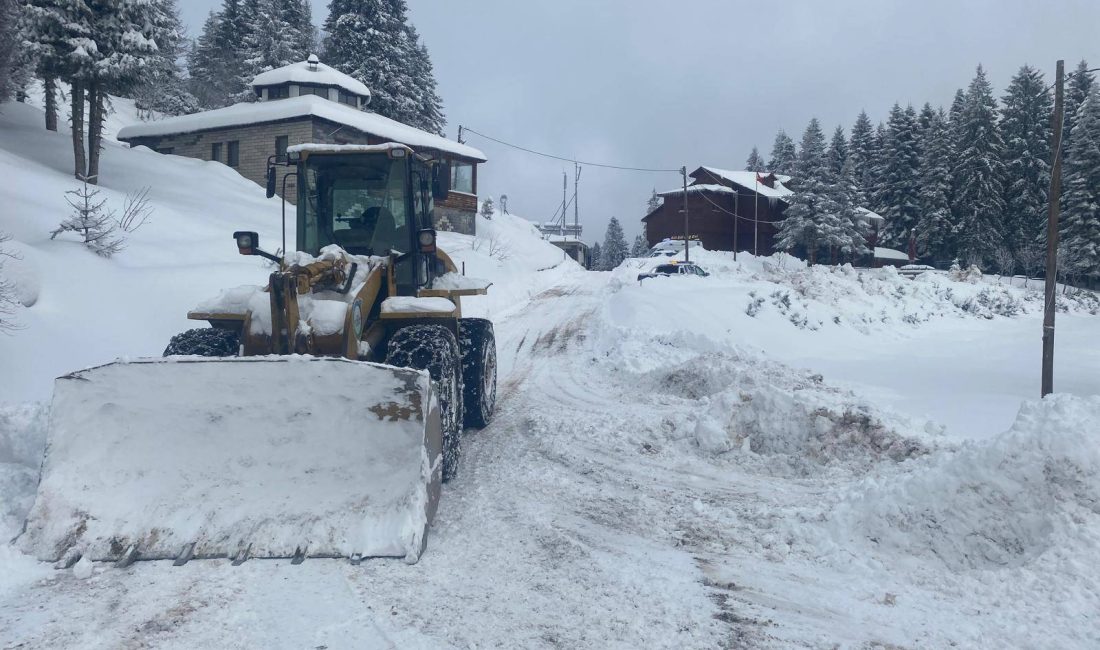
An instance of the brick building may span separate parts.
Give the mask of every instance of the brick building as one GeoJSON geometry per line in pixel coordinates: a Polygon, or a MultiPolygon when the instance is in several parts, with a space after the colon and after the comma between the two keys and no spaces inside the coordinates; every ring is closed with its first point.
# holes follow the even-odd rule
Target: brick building
{"type": "MultiPolygon", "coordinates": [[[[307,143],[336,144],[376,144],[396,142],[447,160],[451,164],[452,190],[447,200],[435,203],[435,227],[474,235],[477,206],[477,166],[487,160],[483,153],[474,148],[364,110],[370,99],[370,90],[360,82],[319,62],[314,55],[307,60],[260,74],[251,82],[258,101],[125,127],[119,131],[118,139],[134,146],[145,146],[163,153],[219,162],[234,168],[244,177],[264,186],[268,158],[285,156],[287,147],[307,143]]],[[[293,176],[286,179],[286,199],[296,202],[296,184],[293,176]]],[[[283,177],[291,168],[279,167],[278,190],[282,195],[283,177]]]]}
{"type": "MultiPolygon", "coordinates": [[[[788,176],[747,171],[732,171],[703,166],[690,173],[693,183],[686,188],[691,239],[700,241],[704,248],[713,250],[758,252],[762,255],[772,255],[778,224],[787,206],[787,197],[794,193],[783,184],[791,181],[788,176]]],[[[663,204],[642,219],[650,247],[666,239],[684,239],[683,189],[661,192],[663,204]]]]}

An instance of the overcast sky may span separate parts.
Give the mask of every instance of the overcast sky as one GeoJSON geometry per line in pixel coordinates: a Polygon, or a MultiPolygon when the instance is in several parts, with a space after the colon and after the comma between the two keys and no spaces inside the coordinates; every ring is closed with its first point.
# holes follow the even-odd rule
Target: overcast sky
{"type": "MultiPolygon", "coordinates": [[[[754,143],[768,157],[776,130],[783,127],[797,141],[810,118],[818,116],[828,134],[839,124],[848,129],[862,108],[878,123],[894,102],[948,106],[956,89],[968,85],[979,62],[985,66],[999,99],[1011,75],[1025,62],[1038,67],[1052,80],[1055,60],[1064,57],[1070,70],[1083,58],[1100,67],[1100,2],[1089,0],[778,1],[528,0],[409,0],[411,19],[430,50],[448,121],[447,136],[454,138],[459,124],[525,147],[596,162],[662,168],[710,166],[740,169],[754,143]]],[[[480,196],[508,194],[510,211],[536,221],[548,220],[561,202],[562,170],[568,170],[572,194],[572,164],[537,158],[470,135],[467,142],[484,150],[490,161],[479,170],[480,196]]],[[[648,192],[679,187],[679,175],[626,172],[586,167],[580,181],[580,217],[588,242],[602,239],[609,217],[618,216],[630,238],[639,233],[648,192]]],[[[208,11],[220,5],[220,0],[180,0],[181,11],[192,36],[196,36],[208,11]]],[[[318,25],[327,14],[327,2],[312,0],[318,25]]]]}

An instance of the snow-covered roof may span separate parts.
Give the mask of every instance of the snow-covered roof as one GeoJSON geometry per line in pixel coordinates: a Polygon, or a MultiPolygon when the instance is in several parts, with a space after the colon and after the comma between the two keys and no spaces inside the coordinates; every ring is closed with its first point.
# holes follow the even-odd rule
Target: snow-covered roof
{"type": "MultiPolygon", "coordinates": [[[[708,192],[732,194],[736,192],[733,189],[723,185],[711,184],[697,184],[687,186],[686,190],[690,193],[697,192],[708,192]]],[[[681,188],[657,193],[660,197],[682,194],[685,188],[681,188]]]]}
{"type": "Polygon", "coordinates": [[[909,255],[901,251],[894,249],[879,247],[875,247],[874,252],[874,257],[878,259],[905,260],[910,260],[909,255]]]}
{"type": "Polygon", "coordinates": [[[376,114],[363,111],[313,95],[307,95],[266,102],[242,103],[219,109],[127,126],[119,130],[117,138],[123,140],[145,137],[153,137],[269,122],[307,116],[312,116],[348,126],[383,139],[417,148],[432,149],[483,162],[487,160],[486,156],[479,150],[376,114]]]}
{"type": "Polygon", "coordinates": [[[757,172],[749,171],[732,171],[706,166],[701,168],[713,175],[741,186],[755,191],[762,196],[782,199],[792,195],[793,191],[783,185],[792,178],[785,175],[775,174],[775,187],[769,187],[762,183],[757,183],[757,172]]]}
{"type": "Polygon", "coordinates": [[[885,221],[885,217],[874,212],[866,208],[858,207],[856,211],[858,215],[869,222],[876,222],[881,223],[885,221]]]}
{"type": "Polygon", "coordinates": [[[403,149],[413,151],[407,145],[392,142],[375,145],[341,144],[330,144],[308,143],[288,146],[287,153],[300,153],[304,152],[315,153],[370,153],[374,152],[385,153],[395,149],[403,149]]]}
{"type": "Polygon", "coordinates": [[[318,61],[313,67],[309,60],[294,63],[259,74],[252,81],[252,87],[278,85],[289,83],[302,83],[340,87],[352,93],[370,98],[371,93],[368,87],[358,80],[318,61]]]}

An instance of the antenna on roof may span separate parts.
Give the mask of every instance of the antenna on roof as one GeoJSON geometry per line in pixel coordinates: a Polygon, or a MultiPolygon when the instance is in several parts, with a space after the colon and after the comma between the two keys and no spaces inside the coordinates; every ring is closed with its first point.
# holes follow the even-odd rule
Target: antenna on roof
{"type": "Polygon", "coordinates": [[[308,68],[312,71],[316,71],[320,62],[316,54],[310,54],[307,60],[307,64],[308,68]]]}

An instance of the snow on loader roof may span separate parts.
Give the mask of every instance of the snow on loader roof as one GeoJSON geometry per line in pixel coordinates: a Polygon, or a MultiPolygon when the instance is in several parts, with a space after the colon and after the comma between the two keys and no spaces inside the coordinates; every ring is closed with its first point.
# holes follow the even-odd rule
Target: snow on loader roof
{"type": "Polygon", "coordinates": [[[441,475],[438,402],[426,372],[342,359],[296,356],[213,359],[190,357],[112,363],[57,379],[47,448],[38,495],[19,543],[23,550],[47,562],[84,556],[93,561],[126,561],[133,559],[357,557],[388,556],[417,561],[438,503],[441,475]]]}

